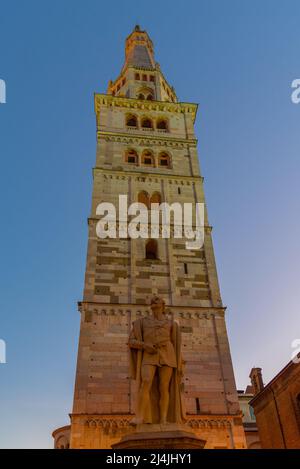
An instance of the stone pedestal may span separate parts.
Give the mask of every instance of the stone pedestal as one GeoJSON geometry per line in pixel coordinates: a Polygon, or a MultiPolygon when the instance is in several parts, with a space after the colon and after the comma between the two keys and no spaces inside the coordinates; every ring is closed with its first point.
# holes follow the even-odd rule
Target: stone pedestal
{"type": "Polygon", "coordinates": [[[156,424],[145,424],[136,426],[136,431],[123,437],[120,441],[112,446],[112,448],[120,450],[125,449],[203,449],[205,445],[206,441],[201,439],[183,425],[171,424],[164,425],[156,424]]]}

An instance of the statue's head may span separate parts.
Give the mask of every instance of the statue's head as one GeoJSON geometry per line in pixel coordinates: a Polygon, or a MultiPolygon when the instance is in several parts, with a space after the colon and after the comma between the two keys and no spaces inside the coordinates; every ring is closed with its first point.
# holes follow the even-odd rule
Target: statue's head
{"type": "Polygon", "coordinates": [[[151,299],[150,306],[153,313],[153,314],[162,312],[164,315],[165,311],[165,302],[162,298],[158,296],[155,296],[151,299]]]}

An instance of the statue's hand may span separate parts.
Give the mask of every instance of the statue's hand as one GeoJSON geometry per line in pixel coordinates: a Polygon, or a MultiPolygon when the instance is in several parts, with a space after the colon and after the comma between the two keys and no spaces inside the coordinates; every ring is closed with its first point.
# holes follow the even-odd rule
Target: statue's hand
{"type": "Polygon", "coordinates": [[[133,339],[130,339],[128,343],[129,348],[136,349],[143,349],[143,342],[138,341],[133,339]]]}
{"type": "Polygon", "coordinates": [[[144,350],[151,354],[153,354],[157,352],[157,350],[153,344],[145,343],[144,342],[144,347],[143,345],[144,350]]]}

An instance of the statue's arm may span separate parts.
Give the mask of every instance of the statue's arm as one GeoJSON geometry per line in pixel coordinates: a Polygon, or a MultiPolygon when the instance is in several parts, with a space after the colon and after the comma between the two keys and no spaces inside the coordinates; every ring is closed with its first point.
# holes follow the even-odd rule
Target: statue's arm
{"type": "Polygon", "coordinates": [[[154,345],[146,343],[137,339],[134,332],[134,328],[133,328],[130,334],[128,344],[129,348],[139,350],[144,350],[150,353],[154,353],[157,351],[154,345]]]}

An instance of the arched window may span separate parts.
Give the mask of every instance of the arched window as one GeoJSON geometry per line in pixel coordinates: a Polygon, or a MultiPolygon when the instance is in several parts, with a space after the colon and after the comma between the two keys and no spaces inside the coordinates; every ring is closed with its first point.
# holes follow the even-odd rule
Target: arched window
{"type": "Polygon", "coordinates": [[[256,420],[255,416],[254,409],[253,407],[249,405],[249,413],[252,421],[253,419],[254,421],[256,420]]]}
{"type": "Polygon", "coordinates": [[[55,446],[56,449],[68,449],[69,447],[69,445],[67,437],[65,435],[61,435],[61,437],[60,435],[56,441],[55,446]]]}
{"type": "Polygon", "coordinates": [[[143,203],[148,209],[149,207],[149,195],[146,191],[142,191],[138,193],[138,201],[139,203],[143,203]]]}
{"type": "Polygon", "coordinates": [[[153,100],[153,98],[152,94],[150,94],[147,96],[147,100],[153,100]]]}
{"type": "Polygon", "coordinates": [[[162,153],[160,153],[158,160],[158,165],[170,168],[171,167],[170,162],[170,158],[168,154],[164,152],[162,153]]]}
{"type": "Polygon", "coordinates": [[[158,259],[158,252],[157,241],[153,239],[149,239],[146,244],[145,255],[146,259],[158,259]]]}
{"type": "Polygon", "coordinates": [[[147,81],[147,75],[145,74],[142,75],[142,80],[145,81],[147,81]]]}
{"type": "Polygon", "coordinates": [[[154,99],[154,90],[151,88],[147,86],[143,86],[137,91],[137,95],[138,99],[147,99],[149,100],[154,99]]]}
{"type": "Polygon", "coordinates": [[[158,192],[154,192],[151,196],[150,200],[150,204],[158,203],[159,205],[161,202],[161,194],[158,192]]]}
{"type": "Polygon", "coordinates": [[[152,153],[148,150],[145,150],[142,155],[142,164],[149,166],[155,167],[154,157],[152,153]]]}
{"type": "Polygon", "coordinates": [[[140,74],[139,73],[135,73],[135,80],[140,80],[140,74]]]}
{"type": "Polygon", "coordinates": [[[130,164],[134,164],[137,165],[138,163],[138,156],[136,151],[132,149],[131,149],[127,151],[126,152],[125,157],[125,161],[130,164]]]}
{"type": "Polygon", "coordinates": [[[137,128],[137,119],[135,115],[129,114],[131,115],[126,116],[126,125],[129,127],[133,127],[137,128]]]}
{"type": "Polygon", "coordinates": [[[153,129],[153,124],[151,119],[146,117],[145,117],[143,118],[142,118],[141,122],[141,126],[142,128],[153,129]]]}
{"type": "Polygon", "coordinates": [[[167,121],[164,119],[159,119],[157,122],[157,126],[156,124],[157,129],[162,130],[166,130],[164,131],[168,130],[168,128],[167,121]]]}

